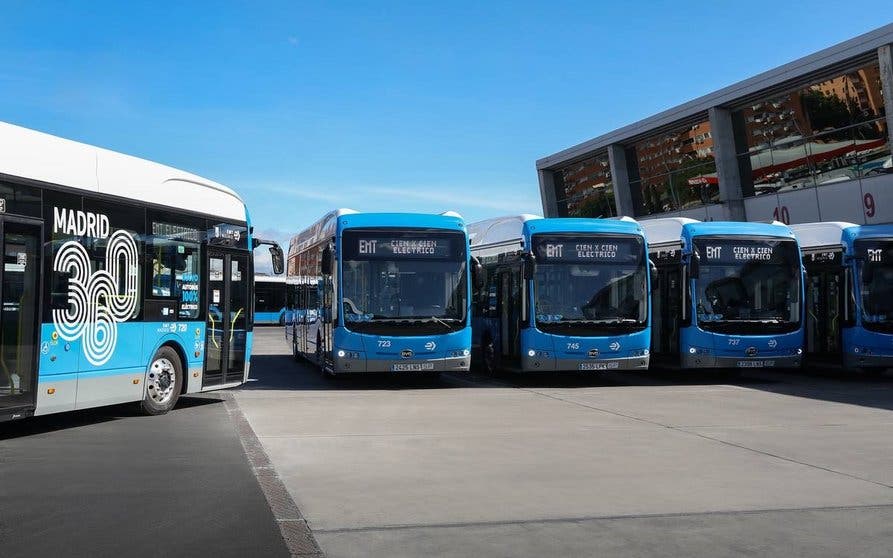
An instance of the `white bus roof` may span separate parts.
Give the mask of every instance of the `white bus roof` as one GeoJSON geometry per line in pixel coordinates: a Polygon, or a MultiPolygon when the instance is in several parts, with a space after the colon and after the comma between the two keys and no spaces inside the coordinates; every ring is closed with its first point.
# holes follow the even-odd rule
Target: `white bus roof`
{"type": "Polygon", "coordinates": [[[688,224],[701,222],[695,219],[680,217],[663,218],[651,219],[639,221],[640,226],[643,228],[648,244],[652,245],[668,244],[681,242],[682,232],[683,227],[688,224]]]}
{"type": "Polygon", "coordinates": [[[196,175],[146,160],[6,123],[0,121],[0,173],[12,176],[174,208],[193,209],[206,214],[243,222],[247,220],[243,200],[230,188],[196,175]]]}
{"type": "Polygon", "coordinates": [[[467,225],[470,246],[474,248],[487,245],[496,245],[518,241],[522,236],[523,225],[526,221],[543,218],[541,216],[530,214],[521,214],[488,219],[467,225]]]}
{"type": "Polygon", "coordinates": [[[842,244],[842,236],[845,229],[859,226],[855,224],[847,222],[817,222],[792,225],[789,226],[797,238],[801,248],[806,249],[828,246],[836,246],[842,244]]]}
{"type": "Polygon", "coordinates": [[[289,246],[288,255],[292,255],[298,253],[307,248],[329,239],[335,235],[337,224],[337,218],[343,215],[356,214],[358,211],[348,208],[340,208],[329,212],[312,224],[291,238],[289,246]]]}
{"type": "Polygon", "coordinates": [[[286,277],[283,275],[279,276],[263,274],[255,274],[254,281],[255,279],[255,283],[286,283],[286,277]]]}

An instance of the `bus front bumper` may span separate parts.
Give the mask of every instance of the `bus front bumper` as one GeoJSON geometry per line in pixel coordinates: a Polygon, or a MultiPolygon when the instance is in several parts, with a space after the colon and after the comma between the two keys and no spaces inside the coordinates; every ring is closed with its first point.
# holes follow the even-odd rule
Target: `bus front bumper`
{"type": "Polygon", "coordinates": [[[335,358],[335,368],[334,373],[380,373],[387,372],[413,374],[418,373],[447,372],[469,372],[471,357],[463,357],[420,359],[359,359],[335,358]]]}
{"type": "Polygon", "coordinates": [[[740,369],[755,368],[801,368],[802,355],[757,356],[759,357],[716,356],[701,354],[684,354],[681,363],[683,368],[736,368],[740,369]]]}
{"type": "Polygon", "coordinates": [[[522,357],[521,368],[523,372],[577,371],[590,372],[598,372],[624,370],[647,370],[649,365],[649,356],[596,359],[555,359],[526,356],[522,357]]]}

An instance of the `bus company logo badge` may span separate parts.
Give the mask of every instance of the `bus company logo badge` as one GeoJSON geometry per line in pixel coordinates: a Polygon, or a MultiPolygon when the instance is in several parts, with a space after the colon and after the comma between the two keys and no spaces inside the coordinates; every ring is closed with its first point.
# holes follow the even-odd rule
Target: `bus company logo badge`
{"type": "Polygon", "coordinates": [[[589,349],[588,353],[588,357],[591,358],[597,358],[599,355],[599,350],[596,348],[592,348],[594,349],[589,349]]]}
{"type": "Polygon", "coordinates": [[[610,343],[609,348],[611,351],[616,352],[620,350],[621,346],[619,342],[617,341],[613,341],[615,342],[610,343]]]}
{"type": "Polygon", "coordinates": [[[776,348],[778,343],[776,339],[770,339],[768,342],[768,346],[771,350],[772,349],[776,348]]]}
{"type": "MultiPolygon", "coordinates": [[[[107,238],[105,251],[106,269],[93,271],[87,250],[78,241],[67,241],[60,247],[55,256],[53,266],[55,272],[68,274],[68,309],[53,309],[52,316],[55,329],[63,340],[73,342],[82,339],[83,354],[92,365],[101,366],[108,362],[115,350],[118,336],[117,324],[130,318],[136,309],[138,298],[139,261],[136,241],[128,232],[120,230],[108,235],[107,218],[95,215],[87,227],[98,233],[97,238],[107,238]]],[[[70,226],[61,228],[65,233],[70,226]]]]}
{"type": "Polygon", "coordinates": [[[401,352],[401,357],[405,359],[411,358],[414,356],[414,352],[410,349],[403,349],[401,352]]]}
{"type": "Polygon", "coordinates": [[[758,351],[756,347],[750,346],[752,347],[748,347],[745,351],[746,356],[751,357],[755,357],[758,353],[758,351]]]}

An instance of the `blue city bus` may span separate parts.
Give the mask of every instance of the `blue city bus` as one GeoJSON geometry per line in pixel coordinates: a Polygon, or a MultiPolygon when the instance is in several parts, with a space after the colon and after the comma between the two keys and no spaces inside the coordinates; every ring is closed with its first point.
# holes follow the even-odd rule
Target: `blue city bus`
{"type": "MultiPolygon", "coordinates": [[[[253,237],[246,206],[235,192],[217,183],[165,166],[0,122],[0,240],[4,262],[0,272],[0,421],[119,403],[138,402],[146,414],[161,414],[173,408],[180,395],[241,385],[249,373],[253,326],[250,313],[254,248],[263,242],[253,237]]],[[[274,267],[282,268],[282,252],[273,246],[274,267]]]]}
{"type": "Polygon", "coordinates": [[[331,212],[291,239],[288,255],[288,277],[305,285],[313,277],[316,290],[298,290],[294,322],[287,328],[295,356],[309,359],[329,374],[376,372],[435,374],[446,371],[468,371],[470,364],[470,259],[465,224],[455,213],[436,215],[388,213],[363,213],[342,209],[331,212]]]}
{"type": "Polygon", "coordinates": [[[296,285],[288,282],[285,277],[258,273],[254,279],[254,325],[285,325],[289,317],[289,310],[293,305],[295,294],[296,285]]]}
{"type": "Polygon", "coordinates": [[[686,368],[757,368],[800,367],[803,357],[804,306],[803,301],[803,270],[798,244],[791,229],[779,223],[701,222],[684,218],[661,218],[641,222],[647,236],[650,256],[657,269],[656,287],[653,291],[652,306],[655,317],[652,329],[652,362],[659,365],[676,365],[686,368]]]}
{"type": "Polygon", "coordinates": [[[842,222],[825,222],[795,225],[791,226],[799,241],[806,270],[806,349],[808,361],[823,365],[837,365],[847,369],[879,372],[893,366],[893,225],[860,225],[842,222]]]}
{"type": "Polygon", "coordinates": [[[472,254],[480,263],[482,270],[474,298],[473,342],[476,361],[489,373],[502,369],[516,371],[597,371],[647,369],[649,364],[650,329],[649,266],[643,229],[632,219],[543,218],[532,215],[516,215],[488,220],[468,225],[472,254]]]}

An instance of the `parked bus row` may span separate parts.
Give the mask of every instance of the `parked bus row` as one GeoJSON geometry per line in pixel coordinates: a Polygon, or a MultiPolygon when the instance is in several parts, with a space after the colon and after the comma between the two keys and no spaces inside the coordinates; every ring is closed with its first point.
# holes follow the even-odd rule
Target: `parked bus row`
{"type": "Polygon", "coordinates": [[[859,226],[846,223],[819,223],[789,227],[779,223],[701,222],[680,217],[637,222],[631,219],[545,219],[532,215],[507,216],[467,225],[456,215],[366,214],[343,210],[332,212],[292,239],[288,257],[289,289],[301,288],[301,295],[282,295],[296,303],[283,312],[294,354],[311,360],[329,373],[468,370],[473,361],[486,371],[641,370],[650,366],[692,368],[797,368],[810,361],[868,370],[885,369],[893,355],[893,296],[893,226],[859,226]]]}

